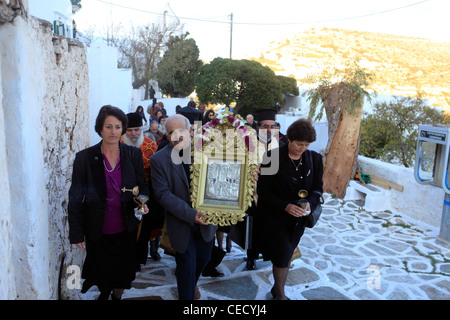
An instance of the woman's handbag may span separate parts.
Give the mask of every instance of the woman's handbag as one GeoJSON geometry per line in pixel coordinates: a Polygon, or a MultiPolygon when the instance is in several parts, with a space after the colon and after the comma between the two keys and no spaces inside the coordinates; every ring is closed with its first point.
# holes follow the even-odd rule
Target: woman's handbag
{"type": "MultiPolygon", "coordinates": [[[[319,219],[322,212],[322,205],[324,202],[323,198],[321,193],[317,191],[312,192],[320,195],[320,202],[315,209],[315,210],[308,215],[306,221],[305,226],[309,228],[313,228],[319,219]]],[[[310,161],[311,165],[313,165],[312,156],[311,157],[311,152],[309,152],[310,161]]]]}
{"type": "Polygon", "coordinates": [[[319,219],[322,212],[322,205],[321,207],[322,200],[321,203],[319,203],[315,209],[311,214],[307,216],[305,224],[305,226],[309,228],[313,228],[319,219]]]}

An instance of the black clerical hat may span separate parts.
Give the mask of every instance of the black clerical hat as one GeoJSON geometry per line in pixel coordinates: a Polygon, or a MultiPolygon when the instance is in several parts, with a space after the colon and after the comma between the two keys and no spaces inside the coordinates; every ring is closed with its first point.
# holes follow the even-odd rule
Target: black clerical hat
{"type": "Polygon", "coordinates": [[[271,120],[275,121],[275,118],[277,111],[273,109],[265,109],[257,111],[257,118],[258,122],[260,122],[266,120],[271,120]]]}
{"type": "Polygon", "coordinates": [[[133,112],[134,113],[129,113],[127,114],[128,124],[127,128],[142,127],[143,123],[142,121],[142,117],[140,114],[133,112]]]}

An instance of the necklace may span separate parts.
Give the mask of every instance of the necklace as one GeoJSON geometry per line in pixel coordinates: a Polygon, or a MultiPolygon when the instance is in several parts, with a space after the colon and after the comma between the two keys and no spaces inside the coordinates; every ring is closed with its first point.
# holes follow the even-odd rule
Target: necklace
{"type": "Polygon", "coordinates": [[[302,165],[302,159],[301,157],[298,165],[297,166],[292,158],[291,157],[290,159],[294,166],[297,172],[300,165],[302,165]]]}
{"type": "MultiPolygon", "coordinates": [[[[118,161],[116,161],[116,164],[111,168],[113,169],[109,170],[106,164],[104,158],[105,160],[105,156],[103,152],[102,146],[101,145],[101,150],[103,157],[103,163],[106,170],[106,171],[110,173],[114,171],[117,165],[118,161]]],[[[120,148],[118,148],[118,149],[120,153],[120,148]]]]}
{"type": "Polygon", "coordinates": [[[114,171],[116,166],[115,166],[110,170],[108,169],[106,165],[105,160],[103,160],[103,163],[106,170],[107,171],[110,173],[114,171]]]}

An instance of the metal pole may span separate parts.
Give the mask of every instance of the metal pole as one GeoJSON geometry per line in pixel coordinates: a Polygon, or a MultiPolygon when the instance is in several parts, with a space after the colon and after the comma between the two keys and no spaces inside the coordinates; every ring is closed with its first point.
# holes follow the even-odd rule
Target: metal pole
{"type": "Polygon", "coordinates": [[[232,59],[232,43],[233,27],[233,13],[231,13],[230,18],[230,59],[232,59]]]}
{"type": "Polygon", "coordinates": [[[442,216],[440,232],[438,239],[447,244],[450,244],[450,194],[446,193],[445,192],[445,197],[444,202],[442,216]]]}

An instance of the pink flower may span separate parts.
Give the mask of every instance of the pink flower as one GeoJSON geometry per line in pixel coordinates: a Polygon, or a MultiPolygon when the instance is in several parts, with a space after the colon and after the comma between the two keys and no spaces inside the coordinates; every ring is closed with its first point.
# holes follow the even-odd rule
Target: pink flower
{"type": "Polygon", "coordinates": [[[244,127],[246,126],[241,126],[239,129],[240,134],[243,135],[248,132],[247,128],[244,127]]]}
{"type": "Polygon", "coordinates": [[[218,125],[218,124],[223,123],[229,122],[239,133],[243,137],[244,137],[247,148],[250,152],[255,152],[255,146],[250,137],[250,133],[245,126],[239,119],[229,115],[225,117],[220,118],[215,118],[210,121],[203,126],[202,132],[199,138],[195,142],[195,147],[197,150],[201,150],[205,142],[211,140],[208,136],[209,131],[218,125]]]}
{"type": "Polygon", "coordinates": [[[231,116],[227,116],[228,120],[231,125],[234,125],[234,123],[237,119],[231,116]]]}
{"type": "Polygon", "coordinates": [[[215,118],[210,121],[210,122],[212,125],[214,127],[220,123],[220,120],[217,118],[215,118]]]}

